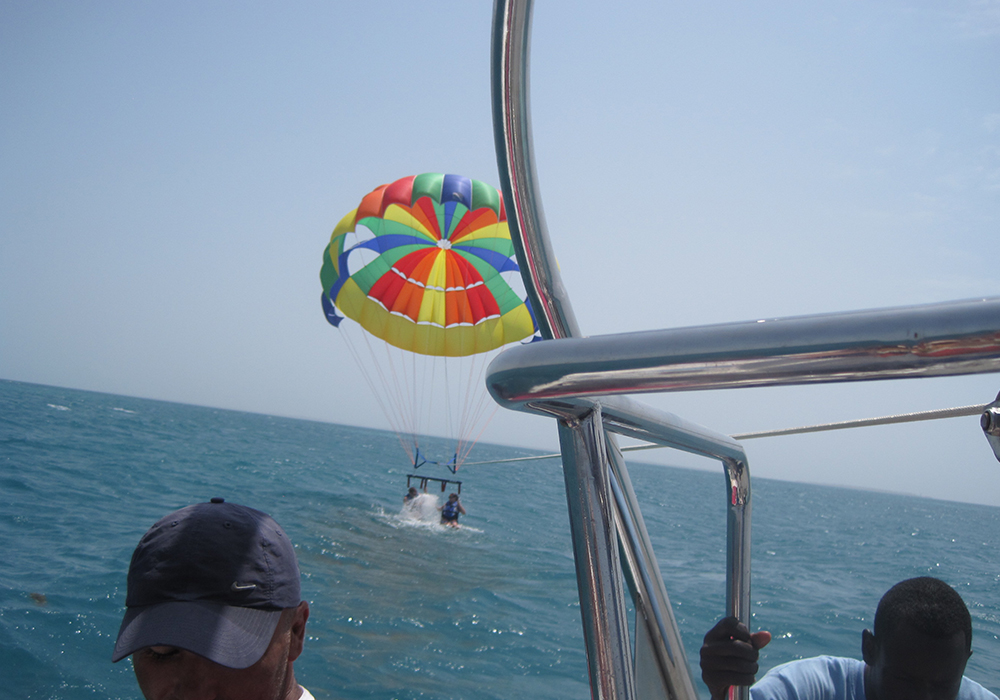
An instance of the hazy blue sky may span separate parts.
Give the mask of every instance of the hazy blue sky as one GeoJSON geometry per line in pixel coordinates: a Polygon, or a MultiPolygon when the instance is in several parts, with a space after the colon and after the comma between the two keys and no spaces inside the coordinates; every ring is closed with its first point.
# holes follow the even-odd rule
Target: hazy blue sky
{"type": "MultiPolygon", "coordinates": [[[[459,173],[498,185],[492,135],[489,76],[491,2],[294,2],[290,3],[130,2],[0,2],[0,378],[387,428],[318,303],[320,257],[335,223],[373,187],[403,176],[430,171],[459,173]]],[[[1000,295],[997,253],[1000,194],[1000,1],[832,2],[605,3],[537,0],[532,43],[532,109],[538,167],[549,228],[583,333],[595,334],[1000,295]]],[[[973,418],[746,443],[755,475],[860,486],[1000,505],[1000,468],[973,418]]],[[[731,433],[990,402],[1000,390],[1000,375],[659,396],[649,402],[720,431],[731,433]]],[[[555,426],[543,418],[501,412],[485,436],[489,441],[549,449],[556,446],[555,426]]],[[[656,459],[714,469],[711,463],[667,452],[656,459]]]]}

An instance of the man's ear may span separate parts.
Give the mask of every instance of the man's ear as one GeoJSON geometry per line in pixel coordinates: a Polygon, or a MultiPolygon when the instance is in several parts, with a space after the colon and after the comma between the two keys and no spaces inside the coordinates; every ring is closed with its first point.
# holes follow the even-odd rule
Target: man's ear
{"type": "Polygon", "coordinates": [[[879,646],[874,634],[870,630],[865,629],[862,634],[862,657],[866,665],[870,666],[874,665],[878,656],[879,646]]]}
{"type": "Polygon", "coordinates": [[[302,652],[304,645],[306,623],[309,615],[309,607],[307,601],[302,601],[296,609],[290,629],[289,661],[294,661],[302,652]]]}

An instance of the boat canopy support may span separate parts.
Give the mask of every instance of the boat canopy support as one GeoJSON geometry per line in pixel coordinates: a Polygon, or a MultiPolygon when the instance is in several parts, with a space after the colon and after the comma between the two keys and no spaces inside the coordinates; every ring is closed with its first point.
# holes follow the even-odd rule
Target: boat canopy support
{"type": "MultiPolygon", "coordinates": [[[[727,589],[727,611],[749,623],[749,552],[750,494],[748,466],[742,448],[733,440],[618,396],[592,400],[580,393],[565,400],[533,402],[520,408],[555,417],[558,422],[592,695],[595,700],[624,700],[645,699],[698,700],[677,627],[614,431],[722,459],[727,480],[726,499],[730,502],[727,589]],[[635,610],[634,655],[624,602],[624,586],[627,581],[635,610]]],[[[517,259],[541,335],[545,340],[581,336],[546,230],[535,169],[528,105],[528,66],[531,0],[496,0],[491,57],[494,134],[500,182],[517,259]]],[[[746,688],[740,688],[737,696],[746,697],[746,688]]]]}
{"type": "MultiPolygon", "coordinates": [[[[614,433],[720,459],[726,478],[727,526],[727,613],[749,624],[751,494],[747,456],[735,440],[626,398],[621,394],[1000,372],[1000,298],[846,314],[811,316],[587,338],[582,338],[547,234],[533,152],[528,96],[531,0],[495,0],[491,54],[493,121],[498,170],[512,241],[540,334],[546,341],[504,351],[488,368],[487,385],[495,400],[503,407],[555,417],[558,424],[592,694],[594,700],[697,700],[679,633],[614,433]],[[633,646],[623,597],[626,582],[635,608],[633,646]]],[[[995,402],[982,414],[983,429],[1000,459],[1000,403],[995,402]]],[[[730,700],[749,698],[748,687],[730,688],[730,700]]]]}

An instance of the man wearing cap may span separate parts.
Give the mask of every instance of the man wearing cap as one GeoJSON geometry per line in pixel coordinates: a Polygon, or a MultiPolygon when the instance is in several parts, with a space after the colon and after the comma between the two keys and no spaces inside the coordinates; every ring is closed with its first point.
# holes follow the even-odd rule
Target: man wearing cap
{"type": "Polygon", "coordinates": [[[300,596],[300,576],[293,546],[280,526],[265,513],[213,497],[210,503],[201,503],[177,510],[158,521],[141,539],[132,556],[128,574],[126,610],[111,661],[116,662],[131,654],[139,687],[148,700],[200,697],[240,700],[312,700],[312,695],[295,681],[293,663],[302,651],[309,608],[300,596]]]}

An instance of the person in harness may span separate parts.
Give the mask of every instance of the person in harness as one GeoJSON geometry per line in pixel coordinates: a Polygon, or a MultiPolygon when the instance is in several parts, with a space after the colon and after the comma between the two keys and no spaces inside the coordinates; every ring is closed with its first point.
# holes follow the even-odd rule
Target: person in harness
{"type": "Polygon", "coordinates": [[[446,503],[438,508],[441,512],[441,524],[450,526],[455,528],[459,527],[458,519],[460,514],[467,514],[460,501],[457,493],[451,493],[446,503]]]}

